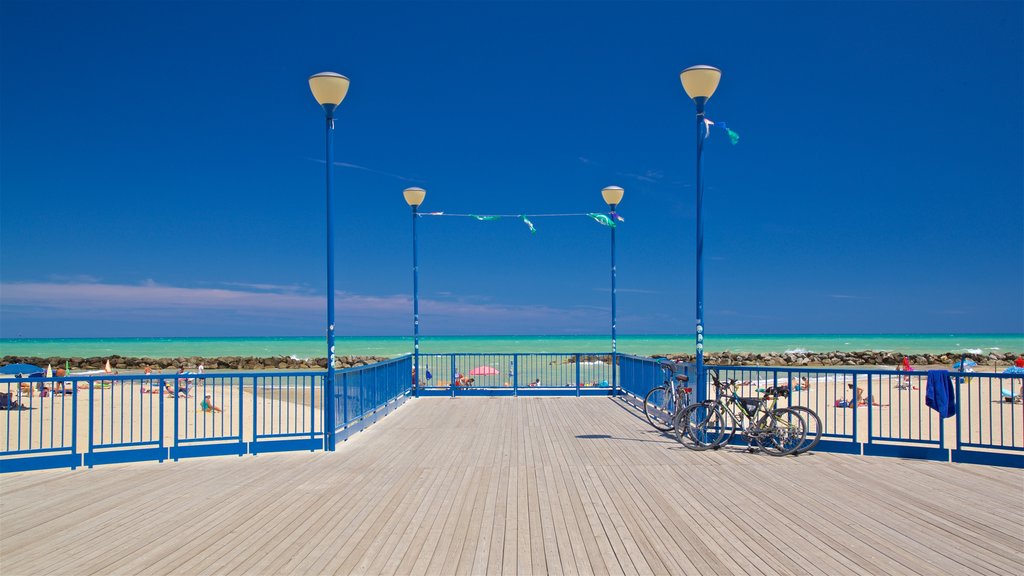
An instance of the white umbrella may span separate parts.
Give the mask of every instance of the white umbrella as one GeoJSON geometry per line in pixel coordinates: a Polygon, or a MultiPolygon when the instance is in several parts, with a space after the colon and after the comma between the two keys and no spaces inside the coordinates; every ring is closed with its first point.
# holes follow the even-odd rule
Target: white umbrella
{"type": "Polygon", "coordinates": [[[52,366],[49,363],[48,365],[45,372],[45,377],[48,378],[52,378],[53,376],[52,366]]]}

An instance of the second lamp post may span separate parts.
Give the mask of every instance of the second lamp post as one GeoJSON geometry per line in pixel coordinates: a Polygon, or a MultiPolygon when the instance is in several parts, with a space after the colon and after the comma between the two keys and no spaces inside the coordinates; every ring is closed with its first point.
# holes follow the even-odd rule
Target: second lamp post
{"type": "Polygon", "coordinates": [[[334,121],[334,111],[345,97],[349,87],[349,80],[344,76],[331,72],[323,72],[309,77],[309,85],[314,97],[323,108],[326,116],[326,204],[327,292],[327,343],[328,353],[324,392],[328,408],[325,412],[325,434],[327,438],[327,449],[333,451],[335,447],[335,426],[333,405],[335,386],[335,303],[332,204],[333,139],[334,121]]]}
{"type": "MultiPolygon", "coordinates": [[[[616,388],[617,380],[617,354],[616,331],[616,276],[615,245],[615,234],[616,228],[612,225],[611,230],[611,328],[612,350],[612,380],[611,385],[613,393],[616,388]]],[[[607,186],[601,192],[604,201],[609,205],[610,217],[614,219],[614,215],[617,206],[622,200],[624,193],[624,189],[618,186],[607,186]]]]}
{"type": "Polygon", "coordinates": [[[414,323],[414,355],[413,388],[418,392],[418,381],[420,376],[419,355],[419,328],[418,305],[418,267],[417,238],[416,234],[418,215],[418,208],[425,198],[426,191],[422,188],[416,187],[410,187],[403,191],[404,199],[411,208],[412,212],[413,263],[413,301],[414,323]]]}
{"type": "Polygon", "coordinates": [[[695,361],[698,381],[697,386],[697,401],[703,401],[706,397],[707,391],[705,386],[703,352],[704,348],[703,271],[703,235],[702,212],[703,189],[702,166],[703,144],[707,127],[705,121],[705,104],[715,91],[721,78],[721,71],[715,67],[704,65],[696,65],[681,71],[680,80],[688,96],[692,98],[696,106],[697,150],[696,173],[696,344],[695,361]]]}

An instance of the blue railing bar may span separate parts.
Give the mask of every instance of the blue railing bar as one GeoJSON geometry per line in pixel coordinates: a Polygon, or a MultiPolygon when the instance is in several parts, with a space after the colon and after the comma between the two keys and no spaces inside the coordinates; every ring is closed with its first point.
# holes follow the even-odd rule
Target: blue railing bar
{"type": "Polygon", "coordinates": [[[66,452],[69,454],[75,454],[69,447],[52,447],[50,448],[35,448],[23,450],[8,451],[0,452],[0,461],[2,461],[3,457],[20,455],[25,454],[38,454],[60,452],[66,452]]]}
{"type": "Polygon", "coordinates": [[[207,443],[211,444],[230,443],[234,443],[228,441],[238,441],[242,438],[239,434],[234,436],[205,437],[187,438],[180,439],[180,444],[186,444],[207,443]]]}
{"type": "MultiPolygon", "coordinates": [[[[307,438],[309,435],[305,432],[296,432],[292,433],[282,432],[283,433],[263,434],[259,435],[257,439],[258,440],[277,438],[294,438],[298,437],[307,438]]],[[[312,439],[316,439],[325,435],[321,432],[317,432],[312,437],[312,439]]]]}

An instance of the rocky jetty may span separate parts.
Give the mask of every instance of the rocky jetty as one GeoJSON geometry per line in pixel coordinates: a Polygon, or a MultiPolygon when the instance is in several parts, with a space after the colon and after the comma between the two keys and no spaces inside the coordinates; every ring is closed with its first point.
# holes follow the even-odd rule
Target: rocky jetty
{"type": "MultiPolygon", "coordinates": [[[[103,368],[108,360],[114,370],[140,371],[147,367],[162,371],[179,369],[194,370],[200,363],[208,370],[270,370],[274,369],[305,370],[322,369],[326,367],[326,358],[301,359],[283,356],[273,357],[232,356],[216,357],[139,358],[114,355],[107,357],[95,357],[83,358],[3,356],[0,364],[27,363],[44,367],[48,364],[55,368],[64,367],[67,361],[72,370],[94,370],[103,368]]],[[[827,367],[834,366],[899,366],[906,355],[913,366],[949,366],[960,360],[962,354],[955,352],[940,354],[906,354],[898,352],[877,352],[873,351],[809,353],[750,353],[725,351],[705,354],[705,363],[719,365],[780,366],[802,367],[807,366],[827,367]]],[[[966,354],[967,358],[977,361],[981,369],[991,366],[1003,367],[1011,365],[1020,353],[992,353],[986,354],[966,354]]],[[[340,369],[375,363],[389,359],[381,356],[341,356],[336,359],[336,367],[340,369]]],[[[693,362],[693,354],[665,353],[651,356],[667,357],[678,361],[693,362]]],[[[581,362],[608,362],[610,355],[580,357],[581,362]]],[[[575,363],[575,356],[571,356],[562,363],[575,363]]]]}
{"type": "MultiPolygon", "coordinates": [[[[726,365],[776,366],[824,366],[900,366],[904,357],[908,357],[912,366],[949,366],[961,359],[963,353],[953,352],[938,354],[907,354],[899,352],[882,352],[870,351],[809,353],[749,353],[725,351],[718,353],[707,353],[704,357],[705,364],[726,365]]],[[[1006,367],[1012,363],[1020,354],[992,352],[988,354],[966,354],[967,358],[976,361],[981,367],[995,365],[1006,367]]],[[[693,362],[694,354],[670,354],[662,355],[677,361],[693,362]]]]}
{"type": "MultiPolygon", "coordinates": [[[[55,369],[64,367],[66,361],[72,370],[90,370],[103,369],[109,359],[113,370],[141,371],[146,367],[162,371],[179,369],[193,370],[201,364],[208,370],[259,370],[282,369],[296,370],[325,369],[327,364],[326,358],[303,359],[282,356],[274,357],[231,356],[217,357],[183,357],[171,358],[125,357],[115,355],[107,357],[74,357],[70,358],[56,357],[43,358],[37,357],[4,356],[0,362],[4,365],[14,363],[28,363],[44,367],[49,364],[55,369]]],[[[388,357],[368,356],[342,356],[336,358],[336,367],[340,369],[370,364],[386,360],[388,357]]]]}

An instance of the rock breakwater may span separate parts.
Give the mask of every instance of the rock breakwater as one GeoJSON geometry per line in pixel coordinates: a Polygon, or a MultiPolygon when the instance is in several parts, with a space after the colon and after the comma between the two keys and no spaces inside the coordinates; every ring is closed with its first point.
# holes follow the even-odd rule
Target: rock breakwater
{"type": "MultiPolygon", "coordinates": [[[[208,370],[270,370],[274,369],[305,370],[325,369],[327,358],[263,357],[242,356],[157,358],[112,356],[105,357],[53,357],[3,356],[0,364],[27,363],[44,367],[49,364],[55,369],[69,365],[72,370],[92,370],[103,369],[109,359],[113,370],[141,371],[147,366],[155,370],[194,370],[201,364],[208,370]]],[[[808,353],[750,353],[725,351],[705,354],[705,363],[718,365],[783,366],[803,367],[808,366],[830,367],[847,366],[888,366],[894,368],[900,364],[905,355],[913,366],[949,366],[961,359],[962,353],[956,352],[937,354],[906,354],[898,352],[877,352],[873,351],[808,353]]],[[[1010,365],[1021,354],[992,352],[988,354],[967,354],[966,357],[979,363],[979,371],[991,366],[1002,367],[1010,365]]],[[[342,356],[337,358],[336,367],[340,369],[375,363],[389,359],[381,356],[342,356]]],[[[666,357],[679,361],[693,362],[694,354],[665,353],[651,356],[666,357]]],[[[581,361],[604,360],[608,357],[588,357],[581,357],[581,361]]],[[[576,361],[573,356],[567,362],[576,361]]]]}
{"type": "MultiPolygon", "coordinates": [[[[704,358],[705,364],[720,365],[783,366],[819,366],[823,367],[844,366],[888,366],[895,367],[901,365],[903,358],[907,357],[912,366],[949,366],[960,360],[963,354],[958,352],[951,352],[940,354],[906,354],[898,352],[887,352],[865,351],[843,352],[838,351],[819,353],[750,353],[726,351],[722,352],[705,354],[704,358]]],[[[992,352],[988,354],[966,354],[967,358],[976,361],[979,365],[979,371],[985,367],[995,365],[1004,367],[1012,363],[1020,354],[992,352]]],[[[693,362],[694,354],[666,354],[664,356],[678,361],[693,362]]]]}
{"type": "MultiPolygon", "coordinates": [[[[208,370],[265,370],[276,369],[307,370],[324,369],[327,365],[327,358],[302,359],[282,356],[276,357],[229,356],[217,357],[188,357],[166,358],[128,357],[114,355],[107,357],[93,357],[83,358],[4,356],[0,362],[4,365],[14,363],[26,363],[44,367],[49,364],[55,369],[65,367],[66,361],[72,370],[92,370],[103,369],[108,359],[113,370],[143,371],[147,366],[154,370],[176,370],[180,368],[193,371],[201,364],[208,370]]],[[[342,356],[336,358],[336,367],[342,369],[385,361],[388,357],[370,356],[342,356]]]]}

